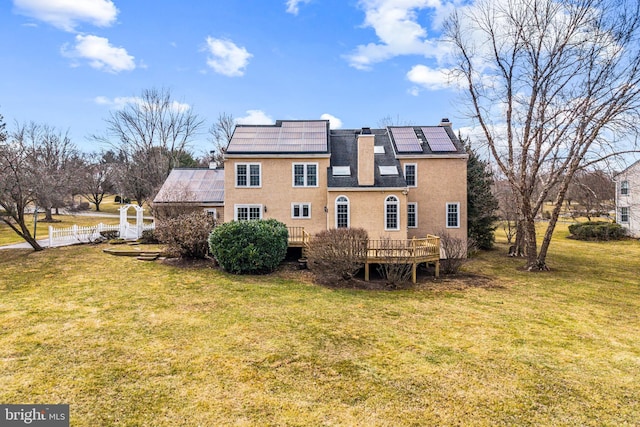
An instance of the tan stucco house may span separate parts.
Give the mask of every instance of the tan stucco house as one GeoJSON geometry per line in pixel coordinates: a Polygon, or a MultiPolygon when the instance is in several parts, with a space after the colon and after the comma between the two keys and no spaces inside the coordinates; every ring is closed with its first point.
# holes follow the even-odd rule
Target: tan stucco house
{"type": "Polygon", "coordinates": [[[302,227],[311,234],[331,228],[360,227],[367,229],[370,238],[406,239],[441,233],[444,229],[452,236],[467,239],[466,151],[452,130],[450,121],[443,119],[439,126],[391,126],[384,129],[348,129],[331,130],[327,120],[283,120],[271,125],[237,125],[225,154],[224,175],[224,221],[274,218],[292,227],[302,227]]]}

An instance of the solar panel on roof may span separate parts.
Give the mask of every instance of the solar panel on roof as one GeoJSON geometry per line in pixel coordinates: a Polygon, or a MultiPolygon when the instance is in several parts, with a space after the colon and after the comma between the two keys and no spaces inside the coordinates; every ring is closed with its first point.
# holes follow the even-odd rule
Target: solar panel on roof
{"type": "Polygon", "coordinates": [[[392,127],[390,129],[398,151],[399,153],[412,152],[422,152],[422,147],[419,140],[416,135],[415,130],[411,127],[392,127]]]}
{"type": "Polygon", "coordinates": [[[327,129],[326,122],[321,121],[309,122],[282,122],[280,126],[267,125],[263,126],[237,126],[227,152],[323,152],[327,150],[327,129]]]}
{"type": "Polygon", "coordinates": [[[425,136],[430,148],[433,152],[441,152],[458,151],[446,131],[443,127],[423,127],[422,130],[425,136]]]}

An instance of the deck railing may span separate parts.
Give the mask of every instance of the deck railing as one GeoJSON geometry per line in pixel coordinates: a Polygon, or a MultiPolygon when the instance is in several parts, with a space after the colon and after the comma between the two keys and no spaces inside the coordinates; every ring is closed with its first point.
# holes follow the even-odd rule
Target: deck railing
{"type": "Polygon", "coordinates": [[[413,258],[422,258],[439,257],[440,251],[440,239],[436,236],[429,235],[425,238],[415,238],[407,240],[393,240],[389,239],[369,240],[367,250],[367,258],[372,262],[375,260],[382,260],[390,258],[406,258],[410,260],[413,258]]]}

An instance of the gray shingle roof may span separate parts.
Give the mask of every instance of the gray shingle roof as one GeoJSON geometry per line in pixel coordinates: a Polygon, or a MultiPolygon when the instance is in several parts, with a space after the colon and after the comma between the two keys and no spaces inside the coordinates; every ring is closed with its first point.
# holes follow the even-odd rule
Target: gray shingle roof
{"type": "Polygon", "coordinates": [[[172,170],[155,198],[153,203],[221,203],[224,201],[224,169],[190,168],[177,168],[172,170]]]}
{"type": "MultiPolygon", "coordinates": [[[[331,156],[330,167],[328,171],[328,188],[353,187],[359,187],[358,182],[357,137],[361,130],[333,130],[330,132],[331,142],[331,156]],[[333,176],[332,171],[332,166],[351,166],[351,176],[333,176]]],[[[386,129],[371,129],[371,133],[375,135],[375,140],[374,144],[377,146],[383,146],[385,150],[384,154],[374,154],[375,158],[374,187],[396,188],[401,187],[406,187],[406,182],[403,176],[400,163],[394,156],[394,152],[386,129]],[[381,175],[379,166],[395,166],[399,172],[398,175],[381,175]]]]}

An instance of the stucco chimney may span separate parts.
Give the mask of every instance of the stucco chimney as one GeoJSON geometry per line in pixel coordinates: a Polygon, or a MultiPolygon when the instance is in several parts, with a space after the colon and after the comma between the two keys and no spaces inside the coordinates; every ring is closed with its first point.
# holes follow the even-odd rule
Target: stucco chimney
{"type": "Polygon", "coordinates": [[[358,185],[365,186],[370,186],[374,185],[375,179],[374,169],[375,165],[375,158],[374,149],[375,137],[369,128],[363,128],[357,139],[358,151],[358,185]]]}
{"type": "Polygon", "coordinates": [[[452,124],[448,118],[442,118],[440,123],[439,126],[447,126],[452,127],[452,124]]]}

